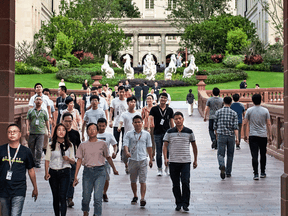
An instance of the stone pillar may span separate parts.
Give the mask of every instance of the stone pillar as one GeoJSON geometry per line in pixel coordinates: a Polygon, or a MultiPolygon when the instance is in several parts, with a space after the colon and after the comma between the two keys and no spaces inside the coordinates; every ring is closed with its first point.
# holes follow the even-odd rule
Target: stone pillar
{"type": "Polygon", "coordinates": [[[1,0],[0,5],[0,27],[1,31],[0,38],[0,77],[0,99],[1,103],[0,112],[0,145],[1,145],[7,142],[6,128],[9,124],[14,123],[14,91],[15,57],[15,0],[1,0]]]}
{"type": "Polygon", "coordinates": [[[166,39],[165,41],[166,34],[161,34],[161,62],[162,64],[162,60],[166,65],[166,39]]]}
{"type": "Polygon", "coordinates": [[[137,67],[139,58],[138,57],[138,49],[139,51],[138,44],[138,40],[139,36],[138,32],[133,32],[133,67],[137,67]]]}
{"type": "Polygon", "coordinates": [[[288,109],[287,111],[288,103],[288,0],[283,0],[284,6],[284,108],[285,106],[284,113],[284,144],[284,172],[282,176],[281,177],[281,215],[284,216],[288,215],[288,132],[288,109]]]}

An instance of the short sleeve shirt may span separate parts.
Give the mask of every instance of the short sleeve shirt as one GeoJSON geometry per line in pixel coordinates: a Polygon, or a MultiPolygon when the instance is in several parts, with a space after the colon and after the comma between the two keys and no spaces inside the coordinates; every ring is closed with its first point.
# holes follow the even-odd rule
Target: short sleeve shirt
{"type": "Polygon", "coordinates": [[[223,107],[223,99],[219,97],[211,97],[207,100],[206,105],[207,106],[210,108],[209,119],[215,119],[215,115],[216,111],[223,107]]]}
{"type": "Polygon", "coordinates": [[[174,114],[172,108],[171,108],[168,106],[166,106],[166,108],[163,112],[162,110],[159,106],[152,107],[150,111],[150,115],[154,117],[154,123],[155,127],[154,130],[154,134],[165,134],[166,132],[170,127],[170,119],[172,119],[174,114]],[[160,124],[162,119],[164,119],[164,121],[163,125],[160,124]]]}
{"type": "MultiPolygon", "coordinates": [[[[48,96],[44,95],[41,96],[43,102],[41,106],[41,108],[43,108],[47,113],[48,115],[48,108],[46,107],[50,106],[49,104],[49,100],[50,100],[48,96]]],[[[29,106],[33,106],[34,109],[36,106],[34,102],[35,98],[37,95],[38,94],[36,94],[32,96],[29,101],[29,106]]]]}
{"type": "Polygon", "coordinates": [[[109,155],[109,153],[107,145],[104,141],[100,140],[99,140],[95,142],[91,142],[88,140],[89,141],[82,142],[77,150],[76,157],[77,158],[82,159],[82,165],[88,167],[102,166],[105,165],[105,160],[109,155]]]}
{"type": "Polygon", "coordinates": [[[107,119],[106,118],[105,114],[103,110],[99,108],[95,110],[92,109],[92,108],[85,112],[85,114],[83,120],[87,122],[87,124],[92,123],[98,124],[97,123],[99,118],[103,118],[107,119]]]}
{"type": "Polygon", "coordinates": [[[270,119],[270,115],[268,109],[261,106],[254,106],[249,108],[248,108],[245,115],[245,119],[248,119],[249,121],[249,125],[250,129],[249,132],[249,136],[267,137],[266,120],[269,119],[270,119]]]}
{"type": "Polygon", "coordinates": [[[142,87],[138,86],[137,86],[134,88],[135,94],[136,97],[141,97],[141,95],[142,87]]]}
{"type": "Polygon", "coordinates": [[[164,142],[168,142],[169,144],[169,160],[170,162],[181,163],[187,163],[191,162],[191,157],[190,150],[191,142],[195,142],[195,137],[193,131],[187,127],[183,127],[182,131],[180,132],[178,131],[176,127],[169,129],[166,133],[163,139],[164,142]]]}
{"type": "Polygon", "coordinates": [[[230,108],[236,112],[238,116],[238,123],[241,124],[242,124],[242,115],[245,111],[245,108],[243,104],[239,102],[236,102],[232,103],[232,104],[230,108]]]}
{"type": "MultiPolygon", "coordinates": [[[[7,148],[8,144],[3,144],[5,145],[0,146],[0,183],[1,181],[0,188],[0,197],[6,198],[10,197],[21,196],[26,196],[26,191],[27,187],[26,182],[26,171],[34,167],[35,167],[32,154],[30,149],[22,145],[21,144],[18,153],[12,166],[12,170],[13,172],[11,180],[6,180],[6,176],[7,172],[10,168],[8,157],[8,153],[7,148]]],[[[10,148],[10,156],[12,160],[16,152],[17,148],[10,148]]]]}
{"type": "Polygon", "coordinates": [[[119,122],[120,118],[120,115],[126,111],[127,111],[128,107],[127,101],[126,99],[124,100],[120,100],[118,96],[117,98],[113,99],[110,106],[114,109],[114,121],[113,125],[114,127],[118,127],[120,120],[119,122]]]}
{"type": "Polygon", "coordinates": [[[62,97],[58,97],[56,100],[56,106],[58,109],[58,110],[57,125],[60,121],[60,118],[64,110],[67,109],[67,106],[65,102],[66,101],[66,97],[64,100],[62,97]]]}
{"type": "Polygon", "coordinates": [[[127,111],[123,113],[122,113],[119,120],[124,123],[124,134],[125,134],[129,131],[133,130],[134,128],[133,123],[132,125],[134,116],[138,115],[141,116],[141,113],[139,112],[129,113],[131,112],[127,111]]]}
{"type": "Polygon", "coordinates": [[[143,96],[146,97],[149,91],[149,86],[143,86],[142,88],[143,92],[143,96]]]}
{"type": "Polygon", "coordinates": [[[109,149],[111,144],[113,146],[117,144],[117,142],[115,138],[112,134],[104,132],[105,133],[100,134],[99,132],[97,135],[97,139],[100,140],[104,141],[107,145],[108,149],[109,149]]]}
{"type": "Polygon", "coordinates": [[[100,108],[104,111],[109,109],[109,107],[107,101],[102,97],[98,97],[100,98],[100,102],[98,106],[100,108]]]}
{"type": "Polygon", "coordinates": [[[45,134],[46,121],[48,121],[49,120],[47,112],[46,112],[41,108],[38,112],[36,109],[32,108],[31,110],[30,108],[27,114],[27,118],[30,122],[31,120],[30,127],[30,134],[45,134]],[[38,119],[39,123],[38,126],[36,123],[38,119]]]}

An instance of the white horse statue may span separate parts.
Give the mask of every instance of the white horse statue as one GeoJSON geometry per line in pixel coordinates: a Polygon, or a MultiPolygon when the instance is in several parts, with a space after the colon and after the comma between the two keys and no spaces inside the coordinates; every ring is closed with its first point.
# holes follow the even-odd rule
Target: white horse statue
{"type": "Polygon", "coordinates": [[[169,64],[167,68],[165,69],[164,74],[165,80],[171,80],[172,78],[172,73],[176,73],[177,68],[176,65],[176,61],[177,61],[174,53],[171,57],[170,63],[169,64]]]}
{"type": "Polygon", "coordinates": [[[183,78],[189,78],[193,75],[194,75],[195,70],[197,73],[198,69],[198,68],[195,63],[195,58],[193,54],[191,57],[191,59],[190,63],[188,67],[184,69],[183,76],[183,78]]]}
{"type": "Polygon", "coordinates": [[[126,61],[124,65],[124,72],[126,75],[128,80],[129,79],[134,79],[134,70],[131,66],[131,60],[129,54],[127,54],[123,57],[126,61]]]}
{"type": "Polygon", "coordinates": [[[108,63],[108,55],[105,55],[105,58],[104,63],[101,67],[102,74],[103,73],[105,72],[107,78],[113,78],[114,76],[114,71],[110,66],[108,63]]]}
{"type": "Polygon", "coordinates": [[[150,51],[144,60],[143,70],[143,74],[146,75],[146,79],[151,80],[155,80],[155,76],[157,72],[157,71],[156,67],[155,62],[152,55],[151,56],[151,52],[150,51]]]}

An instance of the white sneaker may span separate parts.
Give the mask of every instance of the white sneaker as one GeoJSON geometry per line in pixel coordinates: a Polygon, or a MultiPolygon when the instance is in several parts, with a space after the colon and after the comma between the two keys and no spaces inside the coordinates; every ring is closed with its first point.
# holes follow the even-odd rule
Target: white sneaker
{"type": "Polygon", "coordinates": [[[158,168],[157,176],[158,174],[158,176],[162,176],[163,175],[162,170],[162,168],[158,168]]]}
{"type": "Polygon", "coordinates": [[[165,168],[165,172],[168,177],[170,174],[169,170],[169,166],[166,166],[165,168]]]}

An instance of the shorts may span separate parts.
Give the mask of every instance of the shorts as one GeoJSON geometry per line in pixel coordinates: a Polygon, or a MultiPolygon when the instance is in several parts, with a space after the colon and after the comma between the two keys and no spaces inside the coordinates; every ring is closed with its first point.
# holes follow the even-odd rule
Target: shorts
{"type": "Polygon", "coordinates": [[[139,183],[146,183],[147,175],[147,159],[140,161],[135,161],[130,159],[128,163],[128,170],[130,175],[130,179],[131,183],[136,183],[137,181],[138,175],[139,177],[139,183]]]}
{"type": "Polygon", "coordinates": [[[106,180],[109,181],[110,181],[110,177],[111,167],[109,163],[107,162],[109,161],[106,161],[104,166],[106,174],[106,180]]]}

